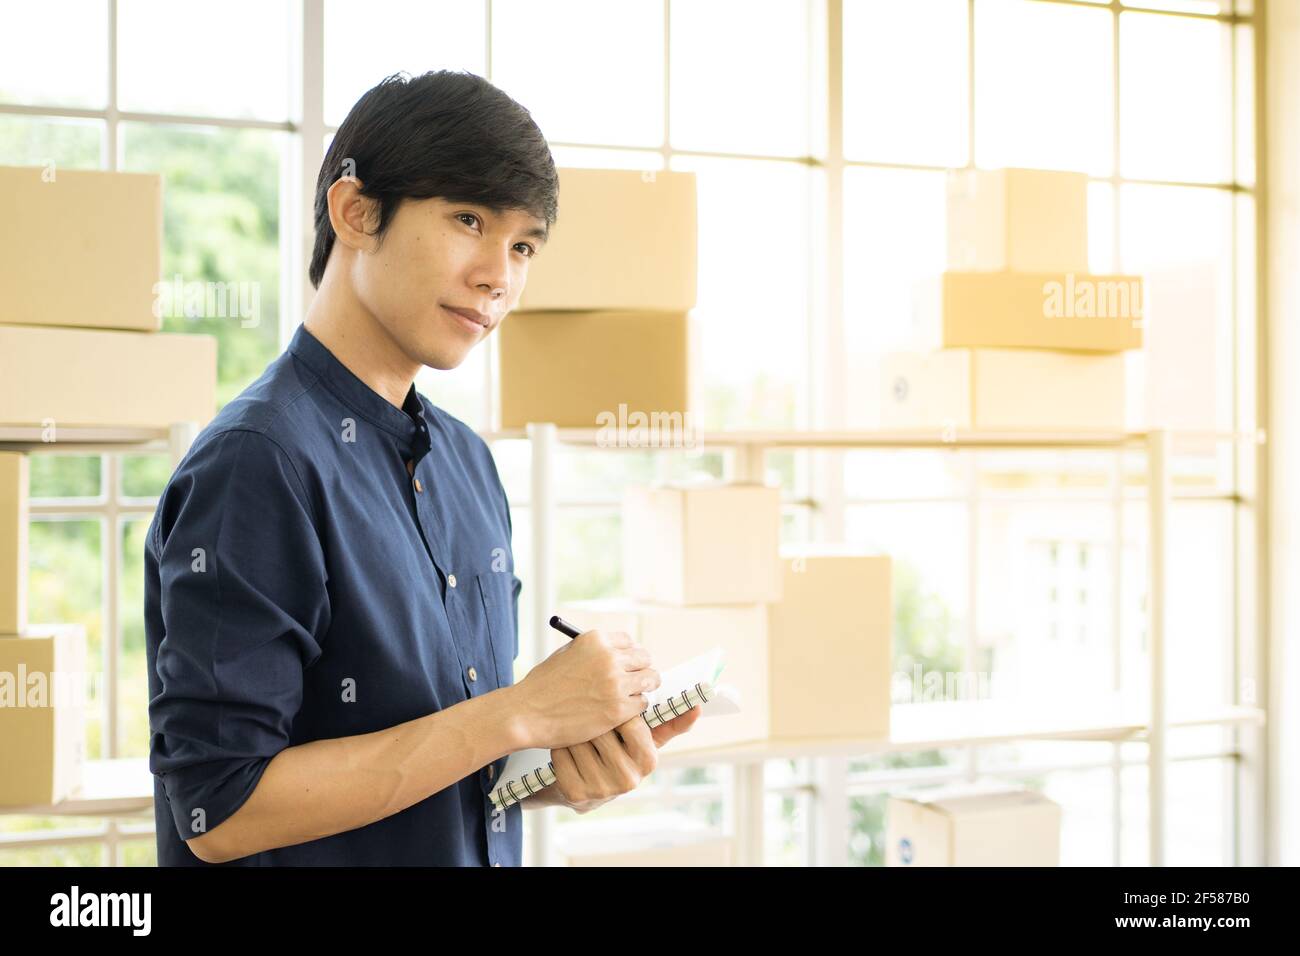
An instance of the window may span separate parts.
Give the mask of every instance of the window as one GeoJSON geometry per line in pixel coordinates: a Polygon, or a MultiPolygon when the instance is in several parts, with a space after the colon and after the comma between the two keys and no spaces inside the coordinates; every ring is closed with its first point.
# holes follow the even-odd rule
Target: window
{"type": "Polygon", "coordinates": [[[968,43],[966,3],[962,0],[925,0],[903,4],[888,0],[852,0],[844,5],[844,152],[846,159],[949,167],[964,165],[968,151],[968,43]]]}
{"type": "MultiPolygon", "coordinates": [[[[345,0],[302,5],[286,0],[228,2],[221,17],[161,0],[55,0],[14,5],[0,34],[0,163],[153,171],[165,175],[164,277],[250,283],[259,290],[259,321],[168,317],[166,329],[219,337],[219,401],[232,399],[281,351],[300,316],[316,151],[366,88],[397,70],[464,69],[487,76],[527,107],[551,140],[558,165],[694,170],[699,183],[698,417],[706,429],[872,428],[876,420],[879,357],[907,343],[915,287],[945,267],[945,169],[1009,165],[1087,172],[1091,269],[1142,272],[1151,291],[1148,359],[1137,370],[1195,425],[1241,432],[1255,427],[1253,23],[1232,0],[1152,0],[1119,4],[1024,0],[630,0],[617,6],[590,0],[470,0],[453,4],[374,0],[360,17],[345,0]],[[830,96],[830,63],[842,63],[838,96],[830,96]],[[322,50],[304,49],[303,36],[323,37],[322,50]]],[[[1141,502],[1125,491],[1119,550],[1110,539],[1111,463],[1075,461],[1090,489],[1013,485],[1036,467],[1008,458],[927,452],[785,450],[767,455],[768,475],[784,489],[786,540],[839,539],[895,554],[895,667],[1002,669],[1046,631],[1075,655],[1083,634],[1090,681],[1142,685],[1144,548],[1141,502]],[[1016,581],[974,574],[970,555],[1024,572],[1016,581]],[[1035,519],[1016,519],[1027,497],[1035,519]]],[[[92,757],[147,754],[140,583],[143,529],[171,467],[165,456],[33,456],[32,617],[85,622],[94,659],[117,672],[116,686],[102,688],[89,726],[92,757]]],[[[1217,671],[1236,651],[1233,523],[1251,507],[1227,449],[1209,448],[1177,487],[1175,586],[1196,597],[1176,607],[1169,631],[1188,637],[1170,652],[1190,668],[1174,698],[1234,700],[1217,671]]],[[[823,817],[843,821],[842,862],[882,863],[884,795],[905,778],[962,779],[970,750],[846,760],[846,784],[822,791],[816,765],[800,760],[767,767],[770,862],[816,861],[823,817]]],[[[694,473],[733,474],[731,453],[605,453],[559,449],[556,578],[562,599],[612,595],[620,585],[619,498],[626,484],[694,473]]],[[[1118,801],[1128,848],[1145,823],[1145,768],[1133,747],[1041,750],[1024,743],[978,755],[1009,779],[1031,779],[1068,806],[1063,863],[1115,863],[1105,839],[1118,801]]],[[[1,817],[1,862],[153,864],[151,822],[1,817]],[[62,846],[40,840],[72,828],[86,840],[62,846]]],[[[1230,834],[1196,830],[1196,820],[1228,818],[1219,786],[1240,768],[1209,739],[1180,755],[1171,818],[1185,862],[1213,862],[1230,834]]],[[[491,353],[481,349],[454,372],[422,371],[418,388],[480,431],[492,422],[491,353]]],[[[492,444],[513,510],[518,574],[528,581],[532,564],[527,443],[501,439],[492,444]]],[[[655,775],[646,803],[680,803],[716,824],[726,786],[716,767],[655,775]]],[[[539,617],[526,585],[520,622],[539,617]]]]}
{"type": "MultiPolygon", "coordinates": [[[[1148,289],[1145,357],[1131,357],[1130,420],[1164,420],[1174,427],[1243,432],[1254,428],[1254,397],[1241,389],[1254,380],[1254,205],[1253,27],[1229,1],[1129,3],[1134,11],[1034,0],[984,0],[952,4],[844,0],[844,371],[851,427],[871,427],[879,398],[878,358],[908,340],[914,285],[944,268],[943,167],[969,161],[957,133],[969,134],[974,167],[1023,166],[1088,172],[1090,269],[1141,273],[1148,289]]],[[[1053,464],[981,454],[897,453],[855,452],[844,454],[846,540],[886,546],[913,597],[896,596],[895,670],[919,652],[967,654],[996,675],[1027,663],[1032,674],[1065,668],[1091,687],[1110,688],[1116,677],[1129,692],[1145,693],[1145,505],[1129,491],[1116,524],[1114,468],[1129,476],[1140,463],[1073,460],[1069,472],[1081,487],[1047,487],[1053,464]],[[938,538],[948,546],[914,546],[938,538]]],[[[1173,709],[1239,699],[1229,679],[1238,642],[1233,606],[1234,516],[1243,515],[1230,444],[1219,444],[1180,458],[1169,574],[1180,598],[1167,624],[1171,665],[1179,674],[1168,694],[1173,709]]],[[[1061,769],[1042,778],[1047,793],[1067,806],[1062,863],[1132,863],[1130,848],[1146,853],[1132,816],[1145,828],[1145,753],[1124,749],[1121,772],[1106,744],[1094,770],[1081,749],[1058,752],[1061,769]],[[1120,825],[1108,812],[1114,794],[1122,795],[1125,857],[1119,861],[1095,838],[1120,825]]],[[[852,861],[876,863],[883,827],[878,795],[885,767],[852,776],[852,861]]],[[[1228,837],[1210,828],[1195,836],[1187,821],[1232,810],[1188,805],[1168,808],[1184,863],[1219,864],[1228,837]]],[[[1218,794],[1237,771],[1214,727],[1197,762],[1171,767],[1170,780],[1197,779],[1190,791],[1218,794]]],[[[1041,757],[1030,744],[1002,749],[1006,774],[1041,757]]],[[[980,766],[989,772],[993,749],[982,748],[980,766]]]]}
{"type": "Polygon", "coordinates": [[[455,3],[412,3],[407,0],[376,0],[366,3],[364,11],[350,0],[326,0],[324,7],[324,120],[333,127],[339,125],[358,98],[384,77],[401,71],[416,74],[435,69],[462,69],[482,76],[486,71],[486,3],[481,0],[461,0],[455,3]]]}
{"type": "Polygon", "coordinates": [[[975,6],[975,163],[981,167],[1034,167],[1081,170],[1097,175],[1108,175],[1113,167],[1113,78],[1112,13],[1084,7],[1010,0],[983,0],[975,6]]]}
{"type": "Polygon", "coordinates": [[[494,0],[492,7],[492,81],[528,108],[549,139],[562,143],[651,147],[661,145],[663,124],[663,16],[661,0],[628,0],[615,6],[595,0],[565,0],[558,4],[538,4],[520,0],[494,0]]]}
{"type": "Polygon", "coordinates": [[[131,0],[117,3],[118,107],[124,111],[280,121],[290,116],[290,68],[296,58],[289,56],[293,5],[283,0],[226,0],[217,16],[205,6],[169,3],[165,0],[131,0]]]}
{"type": "Polygon", "coordinates": [[[108,4],[99,0],[55,0],[49,3],[12,5],[5,10],[5,30],[0,36],[0,102],[8,104],[102,109],[107,105],[108,23],[108,4]],[[69,29],[68,24],[77,24],[77,29],[69,29]]]}
{"type": "MultiPolygon", "coordinates": [[[[257,320],[233,317],[164,318],[166,331],[210,333],[219,339],[218,400],[222,405],[250,383],[279,352],[279,294],[289,248],[282,235],[282,187],[290,130],[291,2],[238,2],[214,18],[208,10],[143,0],[117,4],[83,1],[18,5],[6,12],[6,28],[0,35],[0,163],[159,172],[164,176],[164,278],[242,283],[257,291],[257,320]],[[108,63],[118,64],[116,102],[109,102],[108,63]],[[117,50],[110,50],[109,9],[117,9],[117,50]]],[[[165,456],[102,455],[93,458],[41,452],[31,457],[30,620],[85,624],[91,670],[118,676],[112,685],[94,679],[87,728],[87,753],[90,760],[148,755],[147,685],[143,635],[143,535],[171,466],[165,456]]],[[[153,865],[152,814],[145,821],[0,816],[3,863],[153,865]],[[88,834],[88,844],[41,846],[40,837],[72,831],[88,834]]]]}

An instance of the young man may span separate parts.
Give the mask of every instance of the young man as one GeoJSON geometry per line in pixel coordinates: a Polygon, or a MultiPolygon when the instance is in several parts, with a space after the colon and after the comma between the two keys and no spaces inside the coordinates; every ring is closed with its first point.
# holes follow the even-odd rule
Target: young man
{"type": "Polygon", "coordinates": [[[639,716],[659,678],[647,653],[620,633],[588,632],[567,644],[514,685],[520,582],[513,572],[510,513],[492,456],[476,433],[413,390],[420,365],[453,370],[514,308],[556,216],[558,181],[548,146],[526,110],[478,76],[446,71],[384,81],[360,98],[338,131],[318,177],[311,279],[318,292],[287,350],[201,432],[162,494],[146,543],[145,613],[159,865],[519,865],[523,807],[559,802],[584,812],[635,786],[656,767],[656,748],[695,723],[697,710],[651,732],[639,716]],[[553,747],[557,784],[505,811],[495,811],[488,796],[510,752],[529,747],[553,747]]]}

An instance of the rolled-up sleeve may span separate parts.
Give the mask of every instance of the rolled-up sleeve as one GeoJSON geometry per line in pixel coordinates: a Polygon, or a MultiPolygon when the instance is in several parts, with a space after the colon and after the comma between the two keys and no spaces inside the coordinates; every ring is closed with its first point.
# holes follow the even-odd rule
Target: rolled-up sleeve
{"type": "Polygon", "coordinates": [[[146,593],[153,584],[163,626],[152,675],[149,714],[151,733],[150,768],[162,782],[177,830],[184,841],[214,828],[236,812],[251,795],[271,758],[289,745],[293,723],[302,702],[303,671],[317,659],[330,618],[326,565],[310,498],[295,466],[275,440],[255,430],[233,430],[213,435],[185,459],[160,503],[146,547],[146,593]]]}

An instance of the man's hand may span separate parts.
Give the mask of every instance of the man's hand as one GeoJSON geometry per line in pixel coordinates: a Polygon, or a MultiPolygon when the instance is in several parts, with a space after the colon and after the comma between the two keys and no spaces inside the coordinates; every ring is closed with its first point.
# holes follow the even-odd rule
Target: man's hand
{"type": "Polygon", "coordinates": [[[521,682],[501,689],[513,699],[526,746],[552,749],[589,741],[641,714],[648,705],[648,694],[660,685],[660,676],[651,665],[650,654],[623,632],[593,629],[562,645],[531,670],[521,682]]]}
{"type": "Polygon", "coordinates": [[[657,768],[657,751],[676,736],[689,730],[700,717],[700,708],[696,708],[651,730],[640,714],[589,742],[551,751],[557,782],[546,790],[554,791],[559,798],[553,801],[584,814],[635,788],[657,768]]]}

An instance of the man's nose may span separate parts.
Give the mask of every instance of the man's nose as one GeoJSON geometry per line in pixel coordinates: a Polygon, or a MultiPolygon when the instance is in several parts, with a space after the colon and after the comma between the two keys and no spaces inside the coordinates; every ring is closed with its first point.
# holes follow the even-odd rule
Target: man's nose
{"type": "Polygon", "coordinates": [[[509,278],[509,249],[498,249],[485,254],[484,259],[480,262],[474,275],[474,283],[479,290],[494,300],[503,297],[508,290],[509,278]]]}

